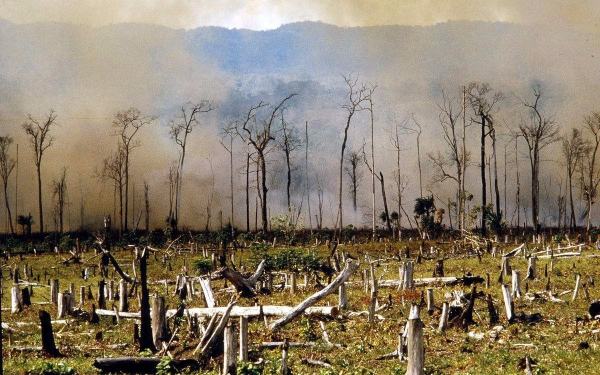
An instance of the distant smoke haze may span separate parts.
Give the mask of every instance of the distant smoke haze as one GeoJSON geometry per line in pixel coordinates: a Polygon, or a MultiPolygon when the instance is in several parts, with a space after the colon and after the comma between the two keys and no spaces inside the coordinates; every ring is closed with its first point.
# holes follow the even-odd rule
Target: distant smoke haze
{"type": "MultiPolygon", "coordinates": [[[[18,24],[46,19],[26,18],[21,11],[11,10],[6,17],[18,23],[0,21],[0,135],[10,134],[19,145],[19,214],[31,212],[35,220],[37,211],[32,152],[20,126],[28,112],[39,118],[53,108],[58,114],[54,146],[47,151],[44,161],[45,200],[48,228],[52,229],[50,183],[66,165],[69,196],[70,228],[78,228],[81,191],[83,195],[86,225],[97,226],[103,214],[113,214],[113,191],[110,184],[99,181],[95,174],[102,162],[117,145],[111,125],[113,113],[133,106],[158,119],[152,126],[141,130],[141,146],[132,155],[132,181],[135,186],[135,218],[142,207],[143,181],[150,183],[153,227],[164,226],[168,208],[167,172],[170,164],[177,159],[177,149],[168,134],[168,125],[183,103],[211,99],[218,109],[200,118],[201,125],[192,133],[186,162],[181,224],[203,228],[212,179],[209,162],[215,170],[215,190],[211,227],[218,227],[220,209],[226,224],[229,219],[229,157],[218,141],[222,128],[260,100],[273,103],[291,92],[299,93],[286,110],[286,117],[304,136],[304,123],[308,120],[310,137],[309,173],[313,216],[317,205],[317,177],[324,189],[324,224],[332,226],[336,210],[337,172],[344,119],[343,105],[345,93],[341,74],[357,73],[360,80],[379,85],[375,95],[376,164],[385,176],[390,209],[396,210],[394,181],[395,159],[386,129],[413,113],[423,126],[422,156],[425,190],[431,190],[444,202],[456,193],[453,183],[431,184],[432,168],[425,154],[443,149],[436,105],[443,87],[452,95],[460,95],[460,86],[471,81],[485,81],[506,94],[497,117],[500,142],[498,160],[501,188],[504,169],[504,145],[510,131],[525,113],[518,97],[528,97],[531,84],[540,81],[548,94],[547,108],[565,133],[573,126],[582,124],[583,115],[598,108],[600,43],[592,27],[572,27],[575,21],[549,26],[512,24],[479,22],[452,22],[428,27],[388,26],[361,28],[342,28],[320,23],[293,24],[265,32],[208,27],[184,31],[161,26],[124,24],[96,27],[85,26],[109,24],[106,20],[90,21],[82,16],[78,25],[58,23],[18,24]]],[[[555,202],[561,182],[564,191],[564,170],[557,145],[543,155],[540,219],[550,224],[555,218],[555,202]]],[[[282,151],[271,149],[268,159],[270,215],[285,213],[285,170],[282,151]]],[[[404,201],[409,214],[418,191],[414,136],[404,136],[401,171],[409,180],[404,201]]],[[[236,225],[245,228],[245,144],[235,142],[236,225]]],[[[359,192],[359,212],[353,213],[346,183],[345,187],[345,223],[369,224],[370,180],[365,168],[359,192]]],[[[479,204],[478,140],[476,128],[468,140],[473,159],[467,175],[467,189],[476,195],[472,205],[479,204]]],[[[294,155],[293,203],[306,209],[304,190],[304,149],[294,155]]],[[[367,113],[358,114],[350,132],[349,149],[359,149],[370,133],[367,113]]],[[[513,215],[515,160],[512,143],[508,148],[508,220],[513,215]]],[[[523,205],[529,206],[529,165],[522,144],[519,157],[523,205]]],[[[354,14],[362,14],[360,5],[341,11],[339,24],[392,23],[392,19],[359,20],[354,14]]],[[[326,20],[333,14],[330,2],[316,7],[326,20]]],[[[251,223],[254,228],[255,187],[251,189],[251,223]]],[[[547,13],[557,14],[562,8],[553,3],[544,8],[547,13]]],[[[160,17],[155,5],[139,12],[160,17]]],[[[76,22],[75,15],[55,20],[51,11],[46,16],[53,20],[76,22]]],[[[570,19],[585,18],[585,12],[574,10],[570,19]]],[[[415,24],[428,24],[436,21],[415,17],[415,24]]],[[[126,21],[166,23],[149,18],[126,21]]],[[[194,24],[190,19],[173,27],[187,27],[194,24]]],[[[378,212],[382,210],[380,190],[377,186],[378,212]]],[[[170,15],[170,3],[165,6],[165,20],[170,15]]],[[[4,209],[2,205],[0,221],[4,229],[4,209]]],[[[305,212],[302,221],[309,225],[305,212]]],[[[507,21],[521,21],[507,16],[507,21]]],[[[9,193],[14,198],[13,185],[9,193]]]]}

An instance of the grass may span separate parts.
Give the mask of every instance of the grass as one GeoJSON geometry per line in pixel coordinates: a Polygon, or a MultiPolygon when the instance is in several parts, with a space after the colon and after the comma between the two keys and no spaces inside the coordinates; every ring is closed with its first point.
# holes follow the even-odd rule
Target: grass
{"type": "MultiPolygon", "coordinates": [[[[518,363],[527,355],[535,362],[534,373],[543,374],[577,373],[582,374],[596,374],[600,356],[598,337],[599,323],[595,321],[580,322],[577,332],[575,328],[576,317],[586,317],[589,304],[582,290],[579,298],[571,303],[570,294],[562,296],[566,303],[532,302],[522,299],[514,301],[516,312],[541,313],[544,321],[531,325],[521,323],[507,324],[504,314],[500,286],[497,282],[501,258],[484,255],[480,261],[475,257],[458,257],[445,260],[445,274],[461,276],[466,273],[484,276],[489,272],[492,281],[489,290],[481,283],[477,289],[491,294],[504,327],[496,340],[490,339],[487,309],[485,301],[477,300],[475,307],[475,324],[469,330],[485,334],[482,340],[469,339],[465,332],[452,327],[444,335],[437,332],[439,313],[429,316],[423,308],[421,316],[425,324],[426,374],[511,374],[524,373],[518,363]],[[582,342],[589,343],[589,349],[578,349],[582,342]]],[[[394,305],[381,313],[386,320],[372,324],[364,317],[326,322],[331,342],[343,344],[344,348],[329,348],[322,342],[320,325],[305,318],[296,320],[277,333],[268,332],[262,321],[252,320],[249,327],[251,351],[262,341],[277,341],[287,337],[290,341],[317,340],[318,346],[310,348],[292,348],[289,352],[288,362],[294,373],[339,374],[404,374],[407,364],[395,360],[377,361],[377,357],[395,350],[398,336],[406,321],[409,303],[402,304],[401,292],[395,289],[379,289],[380,304],[390,298],[394,305]],[[311,367],[302,363],[303,357],[331,362],[333,370],[311,367]]],[[[57,346],[66,357],[50,361],[64,362],[81,374],[97,373],[92,365],[94,358],[140,354],[133,340],[133,320],[122,320],[118,325],[105,316],[98,326],[75,320],[64,326],[54,325],[57,346]],[[117,349],[111,348],[113,344],[127,344],[117,349]],[[96,340],[97,332],[102,332],[102,339],[96,340]]],[[[42,308],[56,316],[55,306],[35,304],[49,301],[49,287],[35,287],[32,299],[34,304],[19,314],[11,315],[9,311],[3,311],[2,321],[19,331],[3,337],[5,374],[23,374],[34,366],[49,360],[34,352],[23,352],[10,348],[41,346],[38,325],[16,327],[16,322],[38,322],[37,311],[42,308]]],[[[33,267],[34,278],[40,277],[40,283],[46,285],[49,278],[60,278],[60,290],[68,289],[69,283],[74,283],[78,302],[80,285],[91,285],[95,297],[99,275],[85,281],[81,277],[82,265],[61,266],[56,254],[24,257],[23,261],[14,257],[3,263],[2,307],[10,306],[10,282],[7,269],[18,264],[22,276],[23,263],[33,267]]],[[[600,257],[554,259],[551,275],[552,291],[559,292],[573,289],[575,272],[581,273],[583,282],[590,276],[600,281],[600,257]]],[[[152,280],[174,279],[186,264],[189,269],[194,260],[201,258],[200,254],[182,254],[171,257],[165,265],[161,256],[150,257],[149,274],[152,280]]],[[[373,258],[385,258],[407,245],[416,252],[418,242],[391,243],[386,251],[383,243],[348,245],[339,248],[362,260],[367,253],[373,258]]],[[[240,300],[239,304],[250,305],[255,303],[294,305],[313,293],[314,289],[300,289],[294,296],[287,291],[258,296],[257,301],[240,300]]],[[[362,288],[359,271],[351,279],[358,282],[348,287],[349,310],[366,310],[369,298],[362,288]]],[[[279,349],[252,353],[255,358],[262,357],[265,362],[265,373],[278,373],[281,355],[279,349]]],[[[376,266],[376,277],[383,279],[397,279],[399,262],[392,261],[376,266]]],[[[528,282],[529,291],[542,291],[545,287],[544,268],[548,260],[538,259],[539,279],[528,282]]],[[[167,295],[163,285],[152,284],[151,291],[166,296],[168,306],[173,309],[178,303],[171,284],[167,295]]],[[[177,349],[171,351],[176,355],[189,355],[197,342],[182,335],[177,349]]],[[[435,260],[426,260],[415,266],[415,277],[431,277],[435,260]]],[[[116,251],[115,256],[130,274],[133,253],[129,251],[116,251]]],[[[440,306],[445,294],[460,287],[434,288],[436,306],[440,306]]],[[[511,266],[520,270],[523,278],[528,264],[524,258],[511,259],[511,266]]],[[[236,263],[241,260],[250,269],[251,252],[246,250],[236,253],[236,263]]],[[[596,286],[589,286],[590,299],[600,298],[600,291],[596,286]]],[[[217,293],[218,305],[226,305],[229,295],[217,293]]],[[[337,295],[332,295],[318,304],[337,304],[337,295]]],[[[329,251],[324,247],[313,248],[317,256],[325,256],[329,251]]],[[[139,311],[138,299],[130,299],[130,311],[139,311]]],[[[190,305],[203,306],[202,297],[196,296],[190,305]]],[[[211,362],[209,370],[218,373],[218,362],[211,362]]],[[[215,291],[224,285],[221,280],[212,283],[215,291]]],[[[83,309],[89,310],[92,302],[87,300],[83,309]]],[[[449,251],[448,246],[441,243],[442,251],[449,251]]],[[[86,253],[84,259],[91,258],[94,253],[86,253]]],[[[300,276],[297,284],[303,284],[300,276]]]]}

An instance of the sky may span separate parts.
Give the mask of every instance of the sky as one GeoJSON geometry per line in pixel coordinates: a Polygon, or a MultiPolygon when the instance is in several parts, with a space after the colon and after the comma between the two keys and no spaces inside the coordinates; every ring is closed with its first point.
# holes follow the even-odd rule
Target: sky
{"type": "Polygon", "coordinates": [[[145,23],[177,28],[189,29],[201,26],[221,26],[229,28],[246,28],[256,30],[274,29],[285,23],[304,21],[320,21],[341,26],[406,25],[428,25],[455,20],[511,22],[529,24],[557,24],[569,26],[587,31],[600,32],[600,1],[594,0],[397,0],[308,0],[298,1],[266,0],[138,0],[0,0],[0,18],[17,23],[48,22],[60,22],[99,26],[117,23],[145,23]]]}

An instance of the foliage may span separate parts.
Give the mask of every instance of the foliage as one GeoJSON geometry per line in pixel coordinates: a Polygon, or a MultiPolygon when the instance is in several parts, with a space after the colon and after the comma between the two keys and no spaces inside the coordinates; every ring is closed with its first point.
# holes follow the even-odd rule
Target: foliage
{"type": "Polygon", "coordinates": [[[420,220],[420,226],[422,230],[434,236],[442,230],[441,223],[436,223],[435,221],[434,214],[436,210],[433,195],[425,197],[420,197],[416,199],[414,208],[414,212],[420,220]]]}
{"type": "Polygon", "coordinates": [[[35,366],[28,371],[27,374],[32,375],[74,375],[76,374],[75,370],[67,365],[63,362],[54,363],[52,362],[44,362],[35,366]]]}
{"type": "Polygon", "coordinates": [[[60,239],[59,246],[60,249],[65,250],[70,250],[76,246],[76,242],[71,236],[67,235],[63,235],[60,239]]]}
{"type": "Polygon", "coordinates": [[[210,272],[212,268],[212,263],[210,259],[202,258],[200,258],[193,261],[193,267],[197,272],[197,273],[202,275],[210,272]]]}
{"type": "Polygon", "coordinates": [[[173,375],[178,374],[178,372],[175,368],[172,363],[172,359],[168,356],[166,355],[161,358],[161,359],[159,363],[156,368],[156,374],[159,375],[173,375]]]}
{"type": "Polygon", "coordinates": [[[284,270],[299,272],[315,272],[323,269],[324,260],[318,257],[314,254],[298,248],[288,248],[275,254],[269,254],[267,250],[269,247],[262,244],[256,244],[251,247],[252,254],[251,259],[256,266],[263,258],[266,262],[266,269],[275,271],[284,270]]]}
{"type": "Polygon", "coordinates": [[[237,363],[237,374],[240,375],[259,375],[263,374],[264,368],[262,365],[246,361],[241,361],[237,363]]]}
{"type": "Polygon", "coordinates": [[[494,211],[491,205],[488,205],[484,211],[484,219],[487,227],[497,234],[502,234],[506,228],[506,224],[503,221],[503,216],[502,212],[498,213],[494,212],[494,211]]]}
{"type": "Polygon", "coordinates": [[[274,216],[270,218],[272,230],[284,238],[286,243],[291,244],[295,241],[295,235],[297,230],[302,229],[301,223],[294,223],[293,218],[289,215],[284,214],[280,215],[274,216]]]}

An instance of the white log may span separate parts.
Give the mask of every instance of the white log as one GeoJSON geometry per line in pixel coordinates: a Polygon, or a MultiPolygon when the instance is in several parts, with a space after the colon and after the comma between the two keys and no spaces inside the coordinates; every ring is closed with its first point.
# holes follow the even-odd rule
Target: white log
{"type": "Polygon", "coordinates": [[[521,290],[521,286],[520,273],[518,270],[512,270],[512,275],[511,279],[512,283],[512,297],[517,298],[521,298],[521,294],[522,294],[521,290]]]}
{"type": "Polygon", "coordinates": [[[294,307],[290,313],[272,323],[269,327],[272,331],[280,328],[298,316],[302,314],[305,310],[336,290],[341,284],[348,280],[354,271],[358,268],[358,264],[349,259],[348,259],[345,267],[331,283],[321,290],[310,296],[298,305],[294,307]]]}
{"type": "Polygon", "coordinates": [[[508,286],[504,284],[502,284],[501,289],[502,287],[502,292],[507,319],[510,323],[514,318],[514,311],[513,306],[512,299],[508,286]]]}
{"type": "Polygon", "coordinates": [[[441,334],[447,328],[448,322],[449,306],[448,302],[444,302],[442,306],[442,314],[441,312],[439,323],[438,330],[441,334]]]}
{"type": "Polygon", "coordinates": [[[248,361],[248,318],[244,316],[241,316],[240,319],[239,354],[239,361],[248,361]]]}
{"type": "Polygon", "coordinates": [[[23,308],[22,297],[22,293],[20,288],[18,285],[14,285],[11,289],[11,313],[14,314],[21,312],[23,308]]]}
{"type": "Polygon", "coordinates": [[[223,358],[223,375],[236,374],[236,360],[234,342],[234,337],[233,328],[230,322],[224,329],[223,334],[224,339],[223,342],[223,347],[224,351],[223,358]]]}

